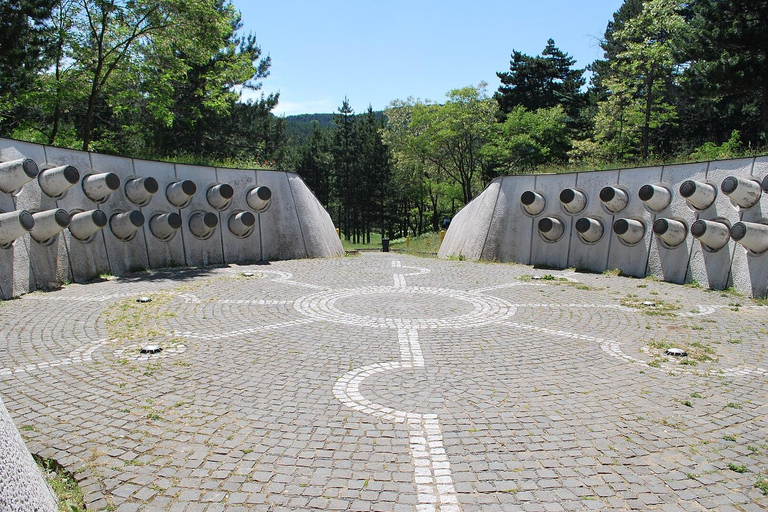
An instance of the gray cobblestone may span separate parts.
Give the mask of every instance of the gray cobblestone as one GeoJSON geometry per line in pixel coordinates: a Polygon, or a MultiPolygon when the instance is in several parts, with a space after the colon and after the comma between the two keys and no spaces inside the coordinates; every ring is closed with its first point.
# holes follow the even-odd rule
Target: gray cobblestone
{"type": "Polygon", "coordinates": [[[441,509],[470,511],[651,510],[767,510],[768,498],[753,487],[759,473],[768,473],[768,425],[764,412],[768,390],[768,310],[740,297],[653,281],[559,271],[533,282],[525,276],[546,273],[523,266],[419,259],[391,253],[327,260],[290,261],[240,267],[162,272],[37,293],[0,304],[0,320],[5,338],[0,347],[0,393],[28,445],[77,473],[92,510],[373,510],[413,511],[432,500],[444,500],[441,509]],[[150,340],[168,348],[156,357],[139,355],[140,344],[150,340]],[[684,364],[662,353],[671,344],[694,354],[684,364]],[[134,297],[151,295],[154,301],[138,311],[134,297]],[[644,299],[666,305],[653,311],[641,306],[644,299]],[[745,474],[729,469],[729,464],[746,466],[745,474]]]}

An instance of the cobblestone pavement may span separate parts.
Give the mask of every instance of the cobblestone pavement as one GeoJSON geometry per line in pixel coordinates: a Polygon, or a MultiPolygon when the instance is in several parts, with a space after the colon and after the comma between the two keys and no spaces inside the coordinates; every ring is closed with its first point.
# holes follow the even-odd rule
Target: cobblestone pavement
{"type": "Polygon", "coordinates": [[[293,510],[452,511],[665,510],[765,511],[768,499],[757,485],[768,472],[768,308],[734,295],[648,280],[535,269],[527,266],[443,261],[388,253],[199,270],[174,270],[80,285],[0,303],[0,394],[32,452],[56,459],[81,479],[89,510],[146,511],[293,510]],[[141,354],[141,348],[154,342],[165,349],[157,354],[141,354]],[[687,359],[664,355],[667,348],[686,349],[687,359]]]}

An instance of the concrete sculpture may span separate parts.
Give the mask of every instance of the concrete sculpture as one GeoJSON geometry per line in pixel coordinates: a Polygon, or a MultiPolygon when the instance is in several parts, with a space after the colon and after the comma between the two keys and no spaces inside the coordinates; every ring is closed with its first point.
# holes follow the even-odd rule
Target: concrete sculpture
{"type": "Polygon", "coordinates": [[[667,281],[682,283],[694,281],[715,289],[731,287],[751,296],[765,296],[768,292],[768,156],[657,167],[551,175],[499,177],[454,217],[439,252],[440,257],[461,257],[473,260],[509,261],[558,268],[572,267],[595,272],[618,268],[624,274],[641,277],[651,275],[667,281]]]}
{"type": "Polygon", "coordinates": [[[343,256],[343,250],[330,217],[297,175],[283,172],[226,169],[137,160],[58,148],[0,138],[0,298],[8,298],[39,289],[49,289],[67,281],[83,282],[105,273],[120,275],[135,269],[182,265],[195,266],[281,259],[343,256]]]}

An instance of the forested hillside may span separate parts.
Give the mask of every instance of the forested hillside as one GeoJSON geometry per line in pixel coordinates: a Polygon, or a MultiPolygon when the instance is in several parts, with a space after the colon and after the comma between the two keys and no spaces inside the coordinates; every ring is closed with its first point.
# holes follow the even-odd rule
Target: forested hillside
{"type": "Polygon", "coordinates": [[[600,44],[605,56],[581,69],[556,42],[558,34],[543,42],[540,55],[528,55],[510,48],[510,62],[498,62],[498,84],[456,85],[442,104],[395,98],[384,113],[353,113],[345,98],[335,114],[309,114],[284,118],[270,114],[280,97],[262,94],[258,101],[240,102],[241,89],[259,90],[272,65],[252,34],[242,34],[240,16],[227,1],[176,0],[8,0],[0,4],[0,135],[50,144],[149,158],[164,158],[229,165],[278,167],[301,174],[347,236],[360,239],[375,230],[394,236],[436,229],[441,218],[457,211],[495,177],[503,174],[645,165],[666,161],[704,160],[765,152],[768,132],[768,0],[626,0],[609,21],[600,44]]]}

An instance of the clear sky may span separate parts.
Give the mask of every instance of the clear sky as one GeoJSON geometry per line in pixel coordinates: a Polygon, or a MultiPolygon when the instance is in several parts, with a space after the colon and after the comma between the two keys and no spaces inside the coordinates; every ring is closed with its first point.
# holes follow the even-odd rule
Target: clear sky
{"type": "Polygon", "coordinates": [[[346,96],[356,112],[364,112],[370,103],[375,110],[382,110],[393,100],[411,97],[442,102],[450,89],[487,82],[490,94],[501,85],[495,72],[508,70],[512,49],[531,55],[539,55],[549,38],[554,39],[557,46],[575,58],[580,68],[602,56],[598,44],[612,15],[624,0],[489,0],[477,2],[453,0],[273,0],[269,1],[233,0],[233,4],[242,13],[245,31],[255,33],[264,54],[272,57],[271,75],[263,81],[263,92],[280,92],[279,104],[273,112],[278,115],[335,112],[346,96]]]}

